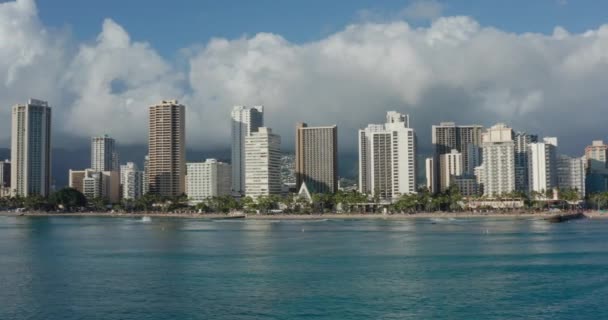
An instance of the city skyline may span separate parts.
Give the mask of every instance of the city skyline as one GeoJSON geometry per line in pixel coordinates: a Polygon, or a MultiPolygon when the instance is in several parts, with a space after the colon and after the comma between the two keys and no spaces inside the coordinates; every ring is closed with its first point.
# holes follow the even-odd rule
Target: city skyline
{"type": "MultiPolygon", "coordinates": [[[[275,131],[285,139],[285,150],[293,149],[293,124],[303,120],[313,125],[323,125],[330,116],[343,132],[355,131],[383,112],[394,109],[412,116],[421,146],[431,139],[427,126],[441,122],[476,123],[487,127],[499,120],[519,130],[532,131],[541,136],[557,136],[564,152],[574,156],[580,145],[594,139],[607,139],[601,121],[594,115],[602,112],[606,94],[601,87],[606,73],[598,50],[604,42],[601,19],[585,19],[585,26],[571,24],[577,19],[542,15],[543,27],[522,24],[517,30],[500,24],[458,4],[436,1],[443,10],[419,23],[407,16],[392,16],[381,13],[401,11],[369,7],[369,0],[347,5],[352,16],[367,8],[367,20],[359,17],[344,20],[327,34],[295,40],[274,28],[233,29],[230,34],[221,33],[225,24],[212,27],[216,40],[201,35],[199,46],[191,47],[186,42],[179,60],[164,52],[163,40],[147,37],[122,17],[116,4],[103,4],[102,16],[87,23],[89,31],[74,38],[55,29],[48,16],[61,14],[45,3],[22,0],[0,3],[0,17],[10,17],[15,24],[0,24],[4,34],[21,34],[2,49],[7,58],[0,66],[5,71],[0,91],[0,105],[10,106],[30,96],[43,98],[54,106],[54,118],[59,121],[52,144],[59,148],[77,148],[98,133],[109,132],[124,145],[144,145],[147,133],[146,124],[142,122],[147,106],[163,99],[177,99],[190,106],[187,138],[189,149],[218,149],[231,134],[224,124],[227,109],[240,104],[266,104],[275,131]],[[17,59],[20,52],[28,53],[28,59],[17,59]],[[501,49],[485,53],[478,48],[501,49]],[[552,126],[565,121],[569,126],[552,126]],[[504,61],[513,61],[509,67],[504,67],[504,61]],[[347,109],[350,117],[340,117],[347,109]]],[[[545,2],[529,10],[566,11],[570,14],[589,10],[572,2],[562,6],[545,2]]],[[[340,134],[340,151],[356,151],[356,138],[340,134]]],[[[9,132],[5,129],[0,135],[0,146],[8,146],[9,132]]],[[[0,128],[5,128],[7,108],[0,108],[0,128]]],[[[382,5],[408,8],[412,1],[382,5]]],[[[207,13],[204,6],[191,8],[207,13]]],[[[221,7],[217,7],[219,14],[227,14],[221,7]]],[[[160,9],[169,4],[158,1],[160,9]]],[[[69,6],[74,13],[82,9],[69,6]]]]}

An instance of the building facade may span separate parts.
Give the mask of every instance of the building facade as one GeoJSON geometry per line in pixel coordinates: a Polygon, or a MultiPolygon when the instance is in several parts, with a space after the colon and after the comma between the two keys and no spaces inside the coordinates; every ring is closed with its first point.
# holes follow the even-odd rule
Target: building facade
{"type": "Polygon", "coordinates": [[[470,197],[479,195],[480,193],[478,185],[477,178],[475,175],[461,175],[452,177],[451,181],[452,185],[455,185],[458,189],[461,195],[465,197],[470,197]]]}
{"type": "Polygon", "coordinates": [[[119,163],[118,155],[115,148],[115,140],[107,135],[103,135],[105,136],[93,137],[91,140],[91,168],[96,171],[117,171],[119,168],[118,162],[119,163]]]}
{"type": "Polygon", "coordinates": [[[245,138],[245,165],[246,169],[245,174],[245,195],[255,199],[261,196],[276,195],[280,194],[282,190],[280,166],[281,166],[280,137],[272,132],[271,128],[261,127],[255,132],[253,132],[245,138]]]}
{"type": "Polygon", "coordinates": [[[551,191],[557,187],[557,138],[546,138],[541,142],[532,143],[528,144],[527,158],[528,164],[528,181],[529,192],[535,192],[544,194],[551,191]]]}
{"type": "Polygon", "coordinates": [[[387,122],[383,125],[370,124],[367,128],[359,130],[359,192],[385,200],[390,201],[398,199],[402,195],[416,193],[416,136],[414,130],[409,127],[409,116],[392,111],[387,113],[387,122]]]}
{"type": "Polygon", "coordinates": [[[498,196],[515,191],[515,168],[514,155],[515,151],[513,138],[512,129],[503,124],[498,124],[488,129],[482,136],[483,159],[482,172],[477,174],[483,177],[482,184],[484,195],[491,197],[498,196]]]}
{"type": "Polygon", "coordinates": [[[337,126],[315,127],[309,127],[304,123],[299,123],[296,128],[296,142],[295,147],[296,151],[295,162],[296,190],[300,189],[304,182],[311,193],[335,193],[338,189],[338,167],[337,144],[337,126]]]}
{"type": "Polygon", "coordinates": [[[523,132],[518,132],[514,134],[515,154],[515,182],[517,191],[525,192],[529,192],[530,188],[529,185],[529,178],[528,174],[529,170],[528,159],[528,145],[531,143],[538,143],[538,136],[530,134],[523,132]]]}
{"type": "Polygon", "coordinates": [[[435,186],[436,186],[435,182],[436,178],[435,173],[434,157],[430,157],[425,159],[425,166],[426,186],[427,190],[431,193],[436,193],[435,186]]]}
{"type": "Polygon", "coordinates": [[[559,155],[557,161],[557,172],[558,180],[557,178],[558,187],[561,191],[566,190],[576,190],[581,198],[583,200],[586,194],[585,167],[585,158],[574,158],[564,155],[559,155]]]}
{"type": "MultiPolygon", "coordinates": [[[[480,148],[482,141],[482,133],[484,129],[482,125],[457,125],[453,122],[443,122],[438,125],[432,125],[432,141],[434,149],[435,168],[435,172],[439,172],[441,165],[440,156],[449,153],[454,149],[462,153],[463,172],[467,174],[473,174],[474,168],[480,165],[481,156],[478,149],[474,149],[474,147],[480,148]]],[[[442,181],[442,177],[438,175],[434,190],[439,191],[442,185],[447,185],[442,181]]]]}
{"type": "Polygon", "coordinates": [[[89,201],[98,198],[102,198],[111,203],[116,203],[120,202],[120,175],[118,171],[109,171],[101,172],[90,169],[83,170],[69,170],[69,187],[77,190],[84,194],[89,201]]]}
{"type": "Polygon", "coordinates": [[[136,164],[132,162],[129,162],[124,165],[120,166],[120,170],[121,194],[122,199],[134,200],[139,198],[144,195],[143,189],[144,183],[144,171],[139,171],[136,164]]]}
{"type": "Polygon", "coordinates": [[[231,179],[232,172],[230,164],[220,162],[215,159],[208,159],[204,162],[194,163],[187,163],[186,191],[189,201],[193,203],[199,203],[209,198],[215,197],[226,196],[230,195],[232,186],[231,179]]]}
{"type": "Polygon", "coordinates": [[[236,106],[232,108],[231,119],[231,129],[232,143],[231,147],[232,187],[232,191],[236,194],[245,194],[245,188],[246,162],[245,147],[245,139],[253,133],[258,131],[259,128],[264,126],[263,113],[263,106],[248,107],[244,106],[236,106]]]}
{"type": "Polygon", "coordinates": [[[442,192],[448,189],[452,183],[452,178],[455,176],[459,176],[463,175],[463,154],[454,149],[449,153],[440,155],[440,171],[441,179],[440,191],[442,192]]]}
{"type": "Polygon", "coordinates": [[[0,161],[0,188],[10,188],[11,182],[11,164],[10,160],[5,160],[4,162],[0,161]]]}
{"type": "Polygon", "coordinates": [[[608,146],[601,140],[594,140],[591,145],[585,148],[586,182],[586,191],[588,194],[599,193],[608,191],[608,170],[607,166],[608,150],[608,146]]]}
{"type": "Polygon", "coordinates": [[[169,100],[150,107],[149,112],[149,156],[148,179],[150,193],[165,196],[179,196],[185,193],[185,175],[186,171],[185,152],[185,106],[178,103],[178,100],[169,100]]]}
{"type": "Polygon", "coordinates": [[[11,152],[11,190],[13,194],[21,196],[38,195],[45,197],[49,195],[51,182],[51,109],[45,101],[30,99],[28,103],[24,105],[17,105],[12,108],[12,129],[11,152]]]}

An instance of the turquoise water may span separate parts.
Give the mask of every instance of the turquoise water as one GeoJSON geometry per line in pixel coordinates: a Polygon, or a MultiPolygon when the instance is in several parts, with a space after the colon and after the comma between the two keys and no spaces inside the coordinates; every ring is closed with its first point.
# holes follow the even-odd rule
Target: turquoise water
{"type": "Polygon", "coordinates": [[[124,218],[40,218],[0,217],[0,319],[517,319],[608,319],[608,220],[579,221],[561,224],[550,224],[542,221],[507,219],[420,219],[404,221],[222,221],[154,219],[150,222],[124,218]]]}

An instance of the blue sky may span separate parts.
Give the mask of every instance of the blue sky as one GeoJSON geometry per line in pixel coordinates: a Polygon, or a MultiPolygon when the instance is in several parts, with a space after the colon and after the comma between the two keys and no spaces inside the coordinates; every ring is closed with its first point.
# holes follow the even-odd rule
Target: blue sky
{"type": "MultiPolygon", "coordinates": [[[[330,1],[324,0],[295,1],[291,0],[224,0],[220,1],[200,0],[108,0],[101,1],[64,0],[38,0],[40,19],[48,26],[59,28],[68,27],[78,40],[85,41],[94,39],[100,31],[101,24],[105,18],[111,18],[126,29],[134,40],[149,42],[162,56],[171,56],[181,49],[197,43],[204,44],[212,37],[233,39],[246,35],[250,36],[260,32],[269,32],[281,35],[290,42],[299,43],[317,40],[342,29],[348,24],[361,21],[361,11],[372,11],[381,16],[388,17],[416,1],[392,0],[377,1],[369,0],[330,1]]],[[[464,15],[472,17],[482,25],[496,27],[503,30],[518,33],[527,32],[552,33],[554,27],[558,25],[576,33],[595,28],[605,22],[608,2],[597,0],[460,0],[456,1],[439,1],[444,16],[464,15]]],[[[427,22],[412,20],[413,25],[423,25],[427,22]]]]}

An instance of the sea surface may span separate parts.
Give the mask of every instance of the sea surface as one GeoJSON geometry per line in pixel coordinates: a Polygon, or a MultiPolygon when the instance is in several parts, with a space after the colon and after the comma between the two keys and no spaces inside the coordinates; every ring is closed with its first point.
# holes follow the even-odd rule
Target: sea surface
{"type": "Polygon", "coordinates": [[[0,217],[0,319],[400,319],[608,319],[608,220],[588,220],[557,224],[531,219],[416,219],[400,221],[376,220],[263,221],[165,219],[153,217],[149,222],[134,218],[0,217]]]}

